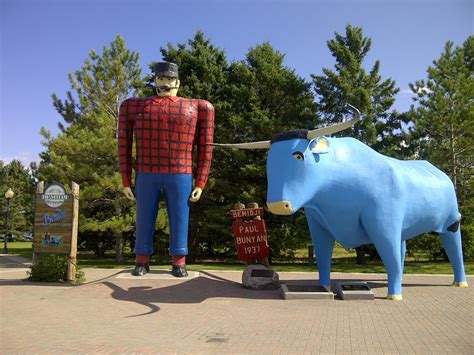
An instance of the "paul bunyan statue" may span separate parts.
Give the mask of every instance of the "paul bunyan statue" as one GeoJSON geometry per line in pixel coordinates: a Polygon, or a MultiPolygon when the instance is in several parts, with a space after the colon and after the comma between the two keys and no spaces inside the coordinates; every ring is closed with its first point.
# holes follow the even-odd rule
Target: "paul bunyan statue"
{"type": "Polygon", "coordinates": [[[359,111],[351,105],[356,117],[340,124],[310,131],[300,130],[281,133],[269,141],[233,144],[214,144],[226,148],[253,149],[269,149],[267,160],[267,176],[268,182],[267,205],[270,212],[281,215],[291,215],[301,208],[304,208],[316,253],[320,284],[330,287],[330,275],[332,251],[336,240],[346,248],[352,248],[365,244],[374,244],[387,269],[388,279],[388,299],[402,300],[402,279],[407,240],[422,233],[434,231],[439,233],[454,272],[454,286],[467,287],[461,244],[460,219],[454,187],[448,176],[427,161],[402,161],[382,155],[356,139],[324,137],[348,128],[359,120],[359,111]]]}
{"type": "Polygon", "coordinates": [[[124,193],[129,199],[137,201],[136,222],[136,241],[135,245],[136,263],[131,275],[142,276],[149,272],[149,260],[153,250],[153,240],[155,223],[158,211],[160,196],[164,195],[168,212],[170,229],[170,242],[169,253],[172,258],[172,275],[176,277],[187,277],[186,265],[189,211],[190,202],[198,202],[208,179],[212,157],[212,146],[214,130],[214,107],[207,101],[176,96],[180,85],[177,64],[161,61],[155,65],[155,80],[157,96],[142,98],[131,98],[124,101],[120,106],[118,145],[119,157],[124,193]],[[193,158],[193,149],[197,144],[197,155],[196,168],[192,172],[193,158]],[[132,185],[132,167],[137,171],[134,192],[132,185]],[[134,137],[136,146],[136,158],[131,157],[134,137]]]}

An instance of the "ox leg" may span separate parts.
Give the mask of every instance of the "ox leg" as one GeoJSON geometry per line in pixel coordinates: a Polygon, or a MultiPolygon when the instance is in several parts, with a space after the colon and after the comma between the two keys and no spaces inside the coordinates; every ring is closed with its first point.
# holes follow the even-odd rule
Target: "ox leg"
{"type": "Polygon", "coordinates": [[[397,216],[392,215],[390,219],[383,215],[379,216],[368,213],[362,216],[361,221],[363,226],[366,231],[369,238],[373,243],[387,270],[388,284],[388,299],[397,300],[402,300],[402,278],[403,274],[402,259],[402,253],[404,254],[405,248],[402,244],[401,235],[401,230],[396,226],[399,225],[397,216]]]}
{"type": "Polygon", "coordinates": [[[315,249],[316,257],[317,264],[319,272],[319,284],[325,286],[330,287],[331,283],[330,279],[331,263],[332,255],[335,242],[335,239],[323,228],[307,213],[307,220],[310,231],[315,249]]]}
{"type": "Polygon", "coordinates": [[[402,240],[401,245],[401,261],[402,277],[403,277],[404,264],[405,260],[406,252],[406,241],[404,240],[402,240]]]}
{"type": "Polygon", "coordinates": [[[379,235],[379,238],[375,238],[374,244],[387,270],[388,284],[388,299],[397,300],[402,300],[402,280],[403,272],[401,252],[402,250],[402,246],[399,240],[400,236],[391,234],[390,239],[385,236],[379,235]],[[398,242],[394,241],[398,238],[398,242]]]}
{"type": "Polygon", "coordinates": [[[462,245],[461,238],[460,227],[456,232],[452,232],[440,233],[443,245],[450,262],[453,269],[454,275],[454,279],[453,286],[467,287],[467,282],[465,274],[464,267],[462,251],[462,245]]]}
{"type": "MultiPolygon", "coordinates": [[[[402,300],[402,278],[403,274],[402,259],[402,253],[404,254],[405,248],[402,244],[401,235],[401,229],[397,226],[401,225],[398,216],[393,214],[388,218],[389,211],[385,206],[385,214],[375,215],[368,213],[362,215],[361,221],[364,228],[382,260],[387,270],[388,284],[388,294],[387,298],[393,300],[402,300]]],[[[392,213],[397,209],[391,209],[392,213]]],[[[379,208],[384,211],[383,207],[379,208]]]]}

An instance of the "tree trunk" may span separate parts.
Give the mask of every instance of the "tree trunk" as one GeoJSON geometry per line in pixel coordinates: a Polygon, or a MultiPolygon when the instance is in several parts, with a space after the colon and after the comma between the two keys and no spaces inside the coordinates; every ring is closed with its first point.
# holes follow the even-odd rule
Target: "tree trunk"
{"type": "Polygon", "coordinates": [[[450,128],[450,145],[451,165],[451,172],[452,176],[451,176],[454,187],[457,192],[457,163],[456,154],[455,149],[456,151],[455,137],[453,125],[451,123],[450,128]]]}
{"type": "Polygon", "coordinates": [[[124,243],[123,232],[121,232],[116,235],[116,244],[115,248],[116,252],[116,256],[115,260],[117,264],[120,264],[124,263],[124,243]]]}
{"type": "Polygon", "coordinates": [[[357,256],[356,258],[356,262],[358,265],[362,265],[365,264],[365,251],[363,246],[360,246],[355,248],[357,256]]]}

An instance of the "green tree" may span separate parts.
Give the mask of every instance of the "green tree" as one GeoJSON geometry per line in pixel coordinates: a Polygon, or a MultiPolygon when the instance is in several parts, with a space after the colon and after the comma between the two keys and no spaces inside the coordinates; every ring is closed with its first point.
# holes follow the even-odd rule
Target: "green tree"
{"type": "MultiPolygon", "coordinates": [[[[174,45],[169,43],[166,48],[161,48],[163,60],[176,63],[179,67],[179,72],[181,84],[179,92],[180,96],[205,99],[214,105],[216,112],[215,122],[217,135],[223,121],[222,113],[223,107],[228,106],[223,92],[226,84],[226,73],[228,65],[224,51],[213,45],[204,35],[203,31],[198,31],[193,38],[184,43],[174,45]]],[[[212,192],[216,181],[214,174],[216,167],[220,165],[214,158],[210,176],[205,190],[199,202],[191,204],[191,212],[189,234],[189,246],[190,252],[189,259],[193,259],[197,256],[213,256],[219,247],[223,248],[222,243],[215,243],[216,239],[222,241],[221,232],[228,225],[224,210],[216,206],[212,192]],[[217,226],[217,233],[212,227],[217,226]]],[[[160,254],[162,247],[167,245],[167,241],[160,237],[158,240],[161,247],[156,251],[160,254]]],[[[151,76],[148,80],[149,86],[148,94],[153,94],[154,88],[151,76]]],[[[230,233],[226,232],[226,237],[230,238],[230,233]]],[[[154,62],[149,66],[153,70],[154,62]]],[[[164,209],[162,204],[160,210],[164,209]]],[[[165,238],[169,238],[166,233],[165,238]]]]}
{"type": "Polygon", "coordinates": [[[474,152],[473,144],[474,136],[474,36],[469,36],[462,46],[455,47],[451,41],[447,42],[439,59],[434,61],[432,66],[427,69],[427,79],[417,81],[410,85],[414,95],[414,101],[418,104],[416,108],[412,107],[411,114],[414,119],[413,135],[412,139],[418,143],[417,150],[417,158],[428,160],[446,172],[450,177],[455,187],[462,216],[463,247],[466,258],[472,258],[474,254],[474,176],[473,172],[474,152]]]}
{"type": "Polygon", "coordinates": [[[124,40],[118,35],[109,47],[104,47],[101,55],[91,51],[82,68],[69,77],[73,91],[67,93],[68,98],[63,102],[53,94],[53,104],[66,122],[67,127],[60,123],[61,131],[57,136],[53,137],[50,132],[42,128],[44,151],[41,155],[42,161],[38,169],[38,178],[47,181],[57,181],[67,185],[73,180],[81,187],[79,235],[79,245],[87,249],[92,249],[98,254],[103,254],[106,250],[116,246],[118,263],[123,260],[123,245],[124,237],[133,238],[134,206],[122,195],[121,180],[118,167],[117,144],[116,135],[119,105],[128,96],[140,94],[144,84],[140,76],[141,72],[138,60],[138,54],[126,48],[124,40]]]}
{"type": "MultiPolygon", "coordinates": [[[[24,167],[20,161],[14,160],[7,164],[0,160],[0,197],[2,201],[2,221],[5,223],[4,217],[6,212],[6,201],[4,194],[10,187],[15,194],[10,203],[10,228],[13,234],[20,235],[24,232],[28,232],[32,231],[33,227],[34,201],[35,197],[35,182],[30,169],[24,167]]],[[[5,234],[4,230],[7,226],[3,226],[1,234],[5,234]]]]}
{"type": "Polygon", "coordinates": [[[390,109],[395,101],[395,96],[399,91],[394,80],[390,79],[382,80],[380,73],[380,63],[378,59],[367,74],[363,63],[371,47],[371,39],[363,35],[362,28],[347,25],[345,29],[345,36],[335,32],[335,38],[327,41],[328,47],[336,62],[335,71],[328,68],[322,68],[323,75],[312,75],[314,88],[316,93],[318,113],[325,119],[326,123],[336,123],[341,122],[347,112],[346,103],[350,103],[359,109],[363,114],[363,120],[354,126],[351,131],[347,130],[340,133],[340,135],[351,136],[360,140],[378,151],[386,153],[399,149],[401,141],[404,137],[401,131],[402,116],[405,120],[409,119],[390,109]]]}
{"type": "MultiPolygon", "coordinates": [[[[228,79],[226,97],[229,103],[228,110],[222,113],[227,117],[226,127],[216,134],[216,139],[220,142],[245,142],[267,140],[282,132],[301,128],[310,129],[315,127],[319,122],[315,112],[314,96],[311,91],[311,85],[296,74],[294,70],[284,65],[284,55],[266,42],[249,49],[245,59],[231,64],[228,71],[228,79]]],[[[226,196],[228,209],[237,201],[265,203],[267,190],[266,171],[266,150],[245,151],[217,149],[215,160],[223,163],[215,173],[219,177],[218,196],[226,196]]],[[[308,243],[310,239],[303,210],[291,217],[268,215],[264,218],[267,223],[272,257],[292,257],[295,249],[308,243]]]]}
{"type": "MultiPolygon", "coordinates": [[[[66,93],[67,97],[64,101],[58,98],[56,94],[52,94],[53,105],[67,124],[75,123],[102,113],[114,118],[117,126],[118,120],[118,113],[120,105],[125,99],[131,96],[140,94],[144,86],[141,76],[141,69],[139,63],[139,53],[126,49],[125,40],[118,34],[109,47],[103,46],[102,56],[92,50],[81,69],[69,74],[68,77],[71,84],[71,90],[66,93]]],[[[65,128],[63,123],[58,122],[60,128],[63,132],[65,128]]]]}
{"type": "MultiPolygon", "coordinates": [[[[380,62],[377,60],[370,70],[366,71],[363,64],[371,47],[371,39],[363,35],[362,28],[347,25],[345,29],[345,36],[335,32],[335,38],[327,41],[328,48],[335,59],[335,70],[323,68],[323,75],[312,75],[313,83],[317,99],[317,111],[325,120],[329,124],[341,122],[347,113],[346,103],[351,104],[359,109],[363,114],[363,119],[350,130],[346,130],[336,135],[343,136],[351,136],[360,140],[379,152],[397,157],[403,157],[405,135],[402,129],[402,122],[408,124],[408,116],[400,114],[391,108],[395,100],[395,96],[399,90],[396,86],[395,81],[390,78],[382,81],[380,73],[380,62]]],[[[363,263],[365,252],[376,256],[375,247],[364,246],[356,249],[358,257],[358,263],[363,263]]]]}
{"type": "MultiPolygon", "coordinates": [[[[290,129],[315,127],[316,123],[314,100],[309,84],[295,74],[293,70],[283,65],[284,55],[273,49],[268,42],[250,49],[245,60],[228,64],[223,51],[213,45],[202,32],[198,32],[187,44],[169,45],[166,49],[162,49],[163,59],[177,63],[180,67],[181,95],[209,100],[216,107],[216,123],[215,142],[234,142],[260,140],[267,140],[276,134],[290,129]]],[[[230,220],[227,214],[236,202],[266,202],[265,151],[246,151],[215,149],[210,179],[200,203],[192,205],[190,233],[190,252],[195,256],[206,257],[229,256],[235,255],[230,220]]],[[[287,239],[298,239],[295,223],[282,223],[282,219],[267,216],[268,229],[274,238],[270,242],[273,255],[281,255],[296,247],[295,243],[290,243],[287,239]]]]}

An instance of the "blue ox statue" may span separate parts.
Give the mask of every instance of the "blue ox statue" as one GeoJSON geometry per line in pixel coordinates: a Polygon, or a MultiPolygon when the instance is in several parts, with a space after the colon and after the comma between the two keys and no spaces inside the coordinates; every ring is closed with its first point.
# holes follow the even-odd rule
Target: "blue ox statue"
{"type": "Polygon", "coordinates": [[[350,127],[361,118],[357,109],[349,105],[355,114],[353,118],[340,124],[311,131],[299,130],[282,133],[269,141],[235,144],[213,144],[225,148],[258,149],[269,149],[267,160],[267,177],[268,181],[267,202],[268,209],[273,213],[281,215],[291,215],[299,209],[304,208],[316,253],[320,284],[330,287],[330,272],[333,247],[336,240],[346,248],[352,248],[366,244],[374,244],[387,270],[388,278],[388,299],[402,300],[402,279],[407,240],[422,233],[434,231],[439,233],[454,272],[454,286],[467,287],[461,246],[460,219],[454,187],[449,177],[426,161],[402,161],[382,155],[355,139],[322,137],[350,127]]]}

